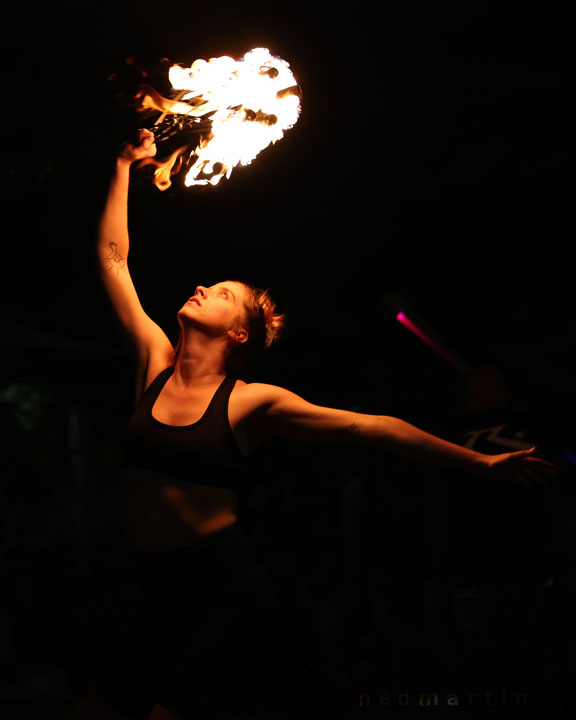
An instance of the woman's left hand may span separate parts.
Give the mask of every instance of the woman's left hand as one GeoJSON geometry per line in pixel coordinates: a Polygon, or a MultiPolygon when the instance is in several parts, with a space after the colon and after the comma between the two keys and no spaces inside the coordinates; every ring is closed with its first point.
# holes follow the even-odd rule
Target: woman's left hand
{"type": "Polygon", "coordinates": [[[512,482],[533,489],[547,486],[549,480],[557,474],[556,466],[550,462],[534,456],[536,447],[526,450],[489,456],[486,462],[486,469],[482,474],[489,479],[501,482],[512,482]]]}

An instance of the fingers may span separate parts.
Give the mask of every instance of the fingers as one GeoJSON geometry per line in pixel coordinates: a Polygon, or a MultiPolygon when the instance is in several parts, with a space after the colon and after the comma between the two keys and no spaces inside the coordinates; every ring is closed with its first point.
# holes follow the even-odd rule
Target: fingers
{"type": "Polygon", "coordinates": [[[523,472],[525,470],[533,475],[540,476],[544,478],[550,478],[556,475],[558,471],[557,467],[552,463],[541,458],[532,456],[536,450],[536,446],[525,451],[521,451],[512,454],[523,459],[523,472]]]}
{"type": "Polygon", "coordinates": [[[509,455],[518,458],[527,458],[533,455],[536,450],[535,446],[532,447],[524,450],[520,450],[513,452],[509,453],[509,455]]]}
{"type": "Polygon", "coordinates": [[[550,482],[558,473],[558,468],[553,463],[533,455],[537,448],[533,447],[526,450],[492,456],[489,466],[489,477],[506,482],[513,482],[531,491],[549,488],[550,482]]]}
{"type": "Polygon", "coordinates": [[[542,472],[553,475],[557,474],[558,470],[556,465],[548,461],[544,460],[540,458],[531,458],[531,463],[537,466],[542,472]]]}
{"type": "Polygon", "coordinates": [[[120,157],[129,162],[133,162],[137,160],[142,160],[149,157],[153,157],[157,151],[154,134],[149,130],[142,128],[138,130],[138,134],[133,140],[124,143],[120,151],[120,157]]]}
{"type": "Polygon", "coordinates": [[[143,128],[139,130],[139,147],[148,152],[154,150],[155,150],[155,135],[149,130],[143,128]]]}
{"type": "Polygon", "coordinates": [[[139,131],[139,144],[150,144],[154,142],[155,138],[154,134],[149,130],[142,127],[139,131]]]}
{"type": "Polygon", "coordinates": [[[557,467],[553,464],[539,458],[528,458],[526,462],[526,470],[542,478],[542,482],[553,478],[557,475],[558,471],[557,467]]]}
{"type": "Polygon", "coordinates": [[[151,148],[151,146],[155,144],[155,137],[153,133],[145,128],[141,128],[138,131],[137,137],[136,135],[133,140],[125,143],[124,146],[136,150],[142,149],[147,150],[151,148]]]}
{"type": "Polygon", "coordinates": [[[547,484],[545,480],[542,476],[535,472],[527,468],[520,474],[521,481],[529,487],[533,489],[538,487],[545,488],[547,484]]]}
{"type": "Polygon", "coordinates": [[[539,467],[543,469],[547,468],[552,471],[556,473],[557,468],[554,464],[539,457],[532,457],[537,449],[535,445],[527,450],[516,453],[514,454],[520,455],[524,455],[530,463],[537,463],[539,467]]]}
{"type": "Polygon", "coordinates": [[[526,457],[517,478],[525,485],[533,489],[538,488],[547,488],[549,480],[557,475],[557,469],[555,465],[539,458],[526,457]]]}

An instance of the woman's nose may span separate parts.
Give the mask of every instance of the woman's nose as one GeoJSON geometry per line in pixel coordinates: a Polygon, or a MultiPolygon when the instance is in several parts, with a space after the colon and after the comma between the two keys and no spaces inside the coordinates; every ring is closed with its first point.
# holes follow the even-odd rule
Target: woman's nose
{"type": "Polygon", "coordinates": [[[194,294],[199,294],[203,297],[205,298],[207,295],[207,288],[206,288],[203,286],[198,286],[196,289],[196,293],[194,294]]]}

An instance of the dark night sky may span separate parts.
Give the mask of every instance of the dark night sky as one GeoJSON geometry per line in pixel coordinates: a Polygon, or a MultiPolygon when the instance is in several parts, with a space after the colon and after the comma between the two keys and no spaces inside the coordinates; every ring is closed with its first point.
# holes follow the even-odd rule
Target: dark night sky
{"type": "MultiPolygon", "coordinates": [[[[76,637],[93,607],[97,617],[117,554],[116,453],[132,404],[132,370],[92,267],[91,246],[113,150],[137,122],[112,104],[109,75],[120,72],[129,56],[153,73],[164,59],[187,66],[198,57],[237,55],[262,45],[289,61],[303,91],[302,118],[284,139],[215,188],[156,191],[145,174],[135,174],[130,201],[131,271],[144,308],[172,337],[177,333],[176,311],[198,285],[241,278],[269,288],[290,319],[287,341],[271,354],[258,379],[284,386],[319,404],[402,417],[434,433],[462,440],[466,422],[453,416],[457,373],[394,320],[394,302],[470,364],[494,363],[506,372],[523,420],[553,461],[574,453],[576,399],[573,234],[573,25],[549,2],[532,11],[522,5],[473,0],[363,3],[217,3],[90,1],[71,5],[45,4],[39,11],[17,2],[3,12],[0,160],[4,229],[0,282],[0,412],[13,423],[3,430],[2,470],[8,467],[2,553],[16,559],[1,578],[9,590],[12,570],[33,601],[15,615],[24,631],[22,662],[52,662],[56,646],[81,687],[86,669],[58,635],[58,621],[76,637]],[[93,547],[94,586],[67,568],[70,537],[74,550],[93,547]],[[39,427],[37,434],[22,431],[5,400],[19,383],[25,390],[11,401],[39,427]],[[51,549],[65,539],[60,554],[51,549]]],[[[378,583],[390,573],[390,627],[373,646],[391,658],[401,649],[407,676],[417,682],[417,647],[432,648],[432,675],[438,671],[445,620],[428,580],[436,576],[440,595],[451,566],[440,543],[465,554],[470,535],[499,559],[500,545],[519,556],[518,577],[558,578],[559,586],[536,585],[525,596],[543,598],[542,655],[547,674],[571,700],[574,670],[574,471],[542,501],[460,486],[419,483],[425,473],[373,454],[304,454],[290,448],[280,458],[265,508],[264,538],[280,538],[278,568],[291,554],[305,559],[322,592],[345,533],[365,544],[368,589],[376,611],[389,603],[378,583]],[[355,480],[366,476],[366,494],[355,499],[333,484],[334,476],[355,480]],[[332,517],[337,529],[317,554],[306,538],[323,539],[332,517]],[[563,668],[548,643],[548,628],[567,659],[563,668]],[[362,515],[362,529],[343,522],[362,515]]],[[[520,660],[503,669],[504,685],[519,675],[524,690],[539,670],[524,653],[524,615],[506,615],[503,647],[518,626],[520,660]]],[[[484,647],[471,655],[482,667],[484,647]]],[[[493,657],[507,665],[496,644],[493,657]]]]}
{"type": "MultiPolygon", "coordinates": [[[[496,362],[514,374],[536,402],[568,412],[575,394],[572,270],[568,256],[569,196],[572,162],[569,106],[571,67],[566,21],[550,5],[531,13],[526,8],[503,10],[501,4],[384,2],[374,10],[351,5],[310,12],[307,6],[238,4],[235,9],[201,7],[179,1],[165,4],[175,12],[170,17],[159,3],[88,3],[74,9],[52,6],[37,16],[16,9],[4,31],[5,98],[26,102],[2,113],[3,192],[12,228],[5,243],[1,304],[7,318],[77,340],[118,346],[119,341],[88,264],[91,234],[102,195],[106,156],[123,131],[126,116],[112,110],[107,77],[133,55],[148,69],[158,68],[161,58],[188,65],[194,58],[239,54],[262,44],[288,60],[303,89],[303,117],[285,139],[215,189],[155,192],[142,177],[132,196],[132,271],[146,310],[171,333],[175,330],[175,310],[196,286],[229,277],[245,278],[271,288],[291,319],[291,339],[270,377],[305,390],[319,382],[325,392],[340,377],[345,388],[367,395],[374,380],[385,385],[398,370],[404,392],[410,392],[410,378],[424,378],[413,392],[445,371],[441,362],[394,324],[383,300],[391,294],[401,297],[434,333],[471,362],[496,362]]],[[[16,352],[10,364],[14,374],[56,372],[57,355],[32,360],[16,352]]]]}

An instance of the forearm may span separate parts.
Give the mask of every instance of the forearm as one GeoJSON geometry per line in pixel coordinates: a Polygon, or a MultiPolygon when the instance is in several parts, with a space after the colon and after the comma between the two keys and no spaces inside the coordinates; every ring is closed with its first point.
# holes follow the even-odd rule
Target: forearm
{"type": "Polygon", "coordinates": [[[97,263],[102,270],[109,271],[114,269],[118,270],[126,266],[129,249],[128,216],[128,197],[130,173],[130,162],[118,157],[114,167],[105,204],[98,227],[96,250],[97,263]]]}
{"type": "Polygon", "coordinates": [[[362,423],[358,423],[357,435],[364,444],[383,449],[394,454],[423,463],[436,465],[450,469],[467,471],[481,475],[485,473],[489,456],[468,449],[442,439],[424,431],[398,418],[386,416],[372,416],[372,420],[368,422],[362,428],[362,423]]]}
{"type": "Polygon", "coordinates": [[[476,452],[439,438],[395,417],[367,414],[319,406],[308,402],[288,390],[272,385],[253,383],[248,386],[245,398],[253,403],[255,408],[263,412],[252,412],[253,423],[248,425],[249,432],[253,432],[256,444],[270,438],[280,437],[323,442],[350,443],[374,447],[412,460],[476,474],[486,479],[518,482],[533,487],[556,471],[553,465],[544,460],[533,456],[535,448],[508,453],[489,455],[476,452]]]}

